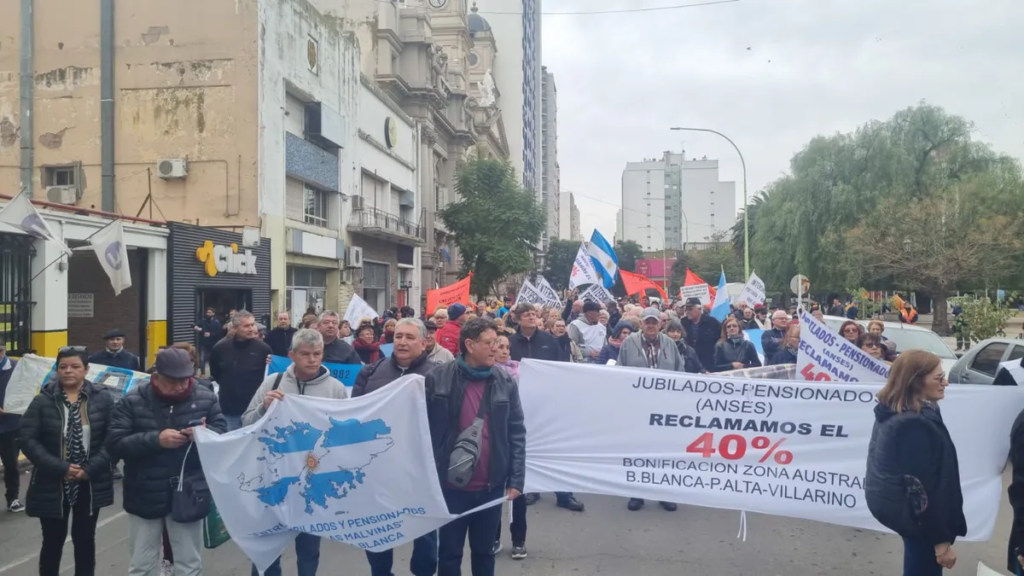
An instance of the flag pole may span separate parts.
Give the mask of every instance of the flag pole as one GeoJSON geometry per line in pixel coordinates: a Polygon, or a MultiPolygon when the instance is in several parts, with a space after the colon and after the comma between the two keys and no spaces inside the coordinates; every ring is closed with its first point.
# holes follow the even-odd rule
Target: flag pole
{"type": "MultiPolygon", "coordinates": [[[[41,275],[49,268],[64,258],[71,255],[63,254],[47,264],[38,272],[30,278],[27,287],[31,289],[32,282],[41,275]]],[[[123,220],[121,217],[113,220],[101,228],[84,239],[83,242],[88,242],[90,239],[104,230],[115,222],[123,220]]],[[[24,290],[24,286],[10,299],[15,300],[20,296],[24,290]]]]}

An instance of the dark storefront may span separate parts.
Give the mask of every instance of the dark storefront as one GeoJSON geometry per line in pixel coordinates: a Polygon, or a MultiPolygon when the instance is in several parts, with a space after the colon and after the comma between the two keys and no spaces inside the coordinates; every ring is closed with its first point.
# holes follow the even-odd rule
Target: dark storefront
{"type": "Polygon", "coordinates": [[[269,239],[261,238],[258,246],[244,246],[241,233],[177,223],[170,223],[168,270],[169,342],[194,342],[195,336],[194,325],[208,307],[214,308],[219,318],[225,320],[231,309],[252,311],[258,322],[267,322],[271,311],[271,244],[269,239]]]}

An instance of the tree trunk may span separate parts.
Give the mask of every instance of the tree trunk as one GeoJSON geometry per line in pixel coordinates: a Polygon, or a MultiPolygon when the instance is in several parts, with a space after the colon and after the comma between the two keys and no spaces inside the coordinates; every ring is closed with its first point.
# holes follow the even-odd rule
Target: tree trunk
{"type": "Polygon", "coordinates": [[[951,336],[953,332],[950,327],[948,322],[947,303],[948,293],[944,290],[940,290],[932,293],[932,298],[933,308],[932,313],[933,317],[932,330],[941,336],[951,336]]]}

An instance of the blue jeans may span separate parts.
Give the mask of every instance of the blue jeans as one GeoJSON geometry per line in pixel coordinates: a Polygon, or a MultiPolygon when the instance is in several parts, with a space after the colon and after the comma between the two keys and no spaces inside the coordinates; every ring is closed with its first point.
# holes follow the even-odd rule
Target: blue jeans
{"type": "MultiPolygon", "coordinates": [[[[415,539],[413,543],[413,550],[410,562],[410,571],[413,576],[433,576],[437,568],[438,558],[438,533],[434,531],[415,539]]],[[[371,568],[371,576],[394,576],[392,572],[393,562],[393,549],[382,552],[373,552],[367,551],[366,555],[371,568]]]]}
{"type": "MultiPolygon", "coordinates": [[[[461,576],[461,568],[464,549],[468,534],[471,557],[471,576],[495,576],[495,557],[493,553],[494,538],[502,515],[502,506],[496,505],[457,519],[440,528],[439,533],[439,541],[438,576],[461,576]]],[[[442,488],[443,494],[450,513],[460,514],[501,497],[506,490],[500,486],[491,490],[467,491],[442,488]]]]}
{"type": "MultiPolygon", "coordinates": [[[[320,556],[320,537],[304,533],[299,533],[295,540],[297,571],[298,576],[315,576],[318,568],[320,556]]],[[[264,576],[282,576],[282,571],[280,564],[280,556],[266,571],[264,576]]],[[[259,576],[258,570],[253,566],[251,572],[251,576],[259,576]]]]}
{"type": "Polygon", "coordinates": [[[224,414],[224,417],[227,423],[227,431],[231,431],[239,429],[244,426],[242,424],[241,416],[237,416],[224,414]]]}
{"type": "Polygon", "coordinates": [[[942,576],[943,570],[942,566],[936,561],[934,546],[923,541],[904,537],[904,559],[903,576],[942,576]]]}

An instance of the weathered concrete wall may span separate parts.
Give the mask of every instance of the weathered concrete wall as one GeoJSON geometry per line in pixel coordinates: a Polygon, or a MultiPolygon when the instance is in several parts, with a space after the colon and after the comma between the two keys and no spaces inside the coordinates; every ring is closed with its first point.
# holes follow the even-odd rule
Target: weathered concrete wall
{"type": "MultiPolygon", "coordinates": [[[[256,0],[181,0],[172,3],[155,0],[115,0],[115,205],[120,212],[135,215],[148,195],[147,167],[151,172],[155,219],[188,220],[204,225],[258,224],[257,169],[257,137],[256,0]],[[180,180],[162,180],[156,176],[155,163],[160,158],[189,158],[189,176],[180,180]]],[[[36,197],[45,197],[41,166],[79,162],[82,166],[82,207],[100,207],[100,15],[98,2],[35,2],[35,63],[34,134],[36,197]]],[[[18,175],[18,119],[19,1],[0,0],[0,97],[0,191],[16,190],[18,175]]]]}

